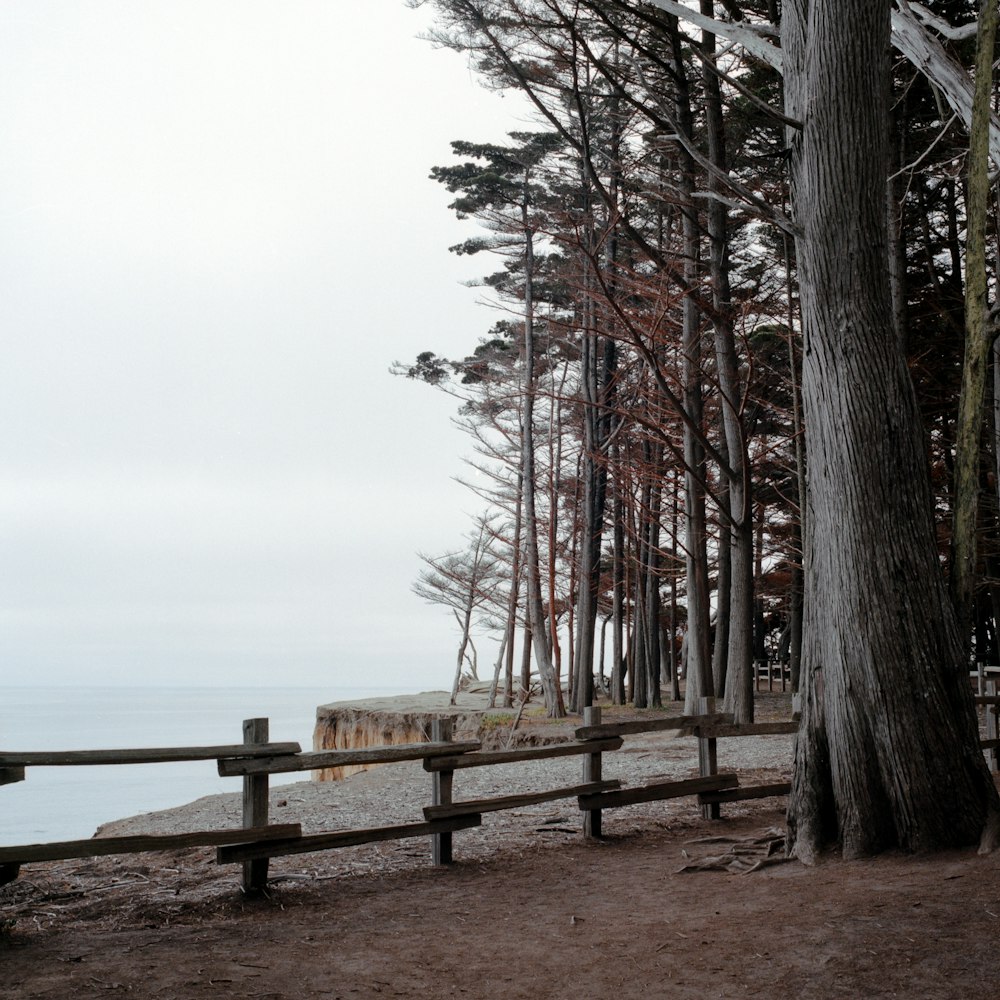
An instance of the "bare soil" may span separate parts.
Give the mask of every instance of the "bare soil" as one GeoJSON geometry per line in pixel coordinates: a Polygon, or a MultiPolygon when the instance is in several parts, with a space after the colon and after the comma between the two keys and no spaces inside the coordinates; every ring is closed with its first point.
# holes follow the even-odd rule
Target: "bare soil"
{"type": "MultiPolygon", "coordinates": [[[[705,821],[691,799],[605,812],[605,840],[585,841],[574,800],[484,816],[483,827],[455,835],[455,865],[435,870],[426,841],[403,841],[273,860],[268,895],[253,899],[241,895],[239,866],[218,867],[210,850],[28,865],[19,880],[0,889],[0,997],[22,1000],[128,996],[157,998],[448,997],[560,998],[599,997],[743,998],[1000,998],[996,940],[1000,931],[1000,854],[979,857],[973,849],[920,857],[892,855],[850,864],[833,856],[812,869],[767,853],[783,830],[782,799],[725,806],[722,821],[705,821]],[[706,856],[734,870],[689,870],[706,856]]],[[[369,809],[385,823],[427,801],[428,777],[420,768],[396,764],[331,786],[308,783],[273,790],[274,820],[299,820],[307,830],[370,823],[369,809]]],[[[691,742],[658,738],[606,759],[605,775],[634,778],[691,772],[691,742]]],[[[220,795],[178,810],[112,824],[104,834],[204,827],[209,816],[230,824],[234,797],[220,795]]],[[[778,780],[787,770],[788,742],[758,737],[731,751],[752,766],[739,768],[741,783],[778,780]]],[[[456,799],[512,787],[520,778],[539,788],[537,773],[483,767],[456,775],[456,799]]]]}
{"type": "MultiPolygon", "coordinates": [[[[847,863],[834,859],[810,869],[793,862],[747,874],[676,872],[690,857],[718,849],[689,841],[720,832],[746,838],[782,820],[774,809],[716,825],[698,821],[593,843],[578,838],[520,854],[499,848],[493,857],[461,860],[450,870],[433,870],[425,859],[380,873],[305,871],[273,885],[265,899],[242,898],[235,871],[221,890],[202,880],[211,857],[193,852],[152,865],[110,861],[78,866],[76,876],[57,865],[26,874],[36,894],[0,947],[0,996],[7,998],[188,997],[618,997],[791,997],[998,998],[997,939],[1000,922],[1000,859],[967,851],[928,857],[886,856],[873,861],[847,863]],[[71,907],[59,890],[74,879],[82,894],[71,907]]],[[[410,850],[403,844],[381,848],[390,855],[410,850]]]]}

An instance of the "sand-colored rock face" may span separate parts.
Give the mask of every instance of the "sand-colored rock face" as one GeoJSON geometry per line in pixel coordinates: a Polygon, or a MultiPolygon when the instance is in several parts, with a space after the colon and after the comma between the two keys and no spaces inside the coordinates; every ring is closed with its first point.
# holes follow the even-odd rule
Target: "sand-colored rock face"
{"type": "MultiPolygon", "coordinates": [[[[460,692],[455,706],[449,706],[449,693],[441,691],[411,695],[338,702],[318,707],[313,743],[314,750],[354,749],[424,742],[431,740],[432,721],[437,718],[451,718],[454,740],[480,740],[485,748],[504,746],[510,741],[522,745],[524,741],[522,733],[511,734],[514,710],[487,709],[487,695],[481,691],[460,692]]],[[[339,780],[353,773],[381,765],[365,765],[330,768],[314,772],[315,781],[339,780]]],[[[568,733],[552,731],[551,742],[567,739],[568,733]]],[[[528,742],[550,742],[548,736],[542,740],[532,738],[528,742]]]]}
{"type": "MultiPolygon", "coordinates": [[[[432,721],[437,718],[453,719],[453,738],[460,740],[478,740],[486,704],[486,698],[472,694],[460,694],[457,706],[449,706],[449,693],[441,691],[412,695],[339,702],[318,707],[313,742],[314,750],[352,749],[426,742],[431,739],[432,721]]],[[[323,769],[313,774],[320,781],[340,780],[348,775],[377,765],[366,765],[323,769]]]]}

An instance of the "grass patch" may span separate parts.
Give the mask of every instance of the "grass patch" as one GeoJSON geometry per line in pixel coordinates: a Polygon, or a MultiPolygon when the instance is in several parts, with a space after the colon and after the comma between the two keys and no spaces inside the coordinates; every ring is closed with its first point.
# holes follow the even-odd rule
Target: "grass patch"
{"type": "Polygon", "coordinates": [[[514,720],[514,714],[509,712],[497,712],[485,714],[482,718],[480,725],[480,729],[485,732],[492,732],[499,729],[509,728],[512,724],[514,720]]]}

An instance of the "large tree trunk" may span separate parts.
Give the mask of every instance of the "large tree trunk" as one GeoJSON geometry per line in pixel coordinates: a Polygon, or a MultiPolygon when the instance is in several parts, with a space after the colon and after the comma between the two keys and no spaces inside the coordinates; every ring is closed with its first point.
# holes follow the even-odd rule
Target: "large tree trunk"
{"type": "Polygon", "coordinates": [[[806,629],[803,669],[803,721],[796,749],[788,817],[791,848],[807,861],[824,845],[839,840],[848,858],[896,847],[916,851],[975,842],[1000,804],[981,752],[957,623],[937,558],[926,460],[915,396],[894,329],[888,274],[885,200],[889,33],[889,0],[785,0],[782,24],[788,113],[804,123],[793,143],[794,204],[800,229],[799,256],[804,336],[803,401],[810,459],[805,543],[806,629]]]}

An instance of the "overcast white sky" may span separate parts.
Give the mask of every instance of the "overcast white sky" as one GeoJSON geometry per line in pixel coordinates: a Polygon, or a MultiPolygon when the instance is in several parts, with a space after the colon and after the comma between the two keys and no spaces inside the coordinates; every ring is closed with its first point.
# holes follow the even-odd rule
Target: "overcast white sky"
{"type": "Polygon", "coordinates": [[[484,92],[459,56],[416,38],[429,19],[398,0],[69,0],[5,0],[0,12],[0,683],[238,684],[448,686],[456,643],[449,617],[409,593],[419,566],[415,551],[442,552],[458,543],[477,501],[453,481],[468,445],[449,423],[455,404],[431,389],[388,375],[389,364],[429,348],[453,356],[471,348],[493,319],[462,282],[487,264],[453,257],[446,248],[470,233],[447,212],[448,193],[427,178],[430,166],[449,161],[452,138],[495,139],[525,123],[521,103],[484,92]]]}

